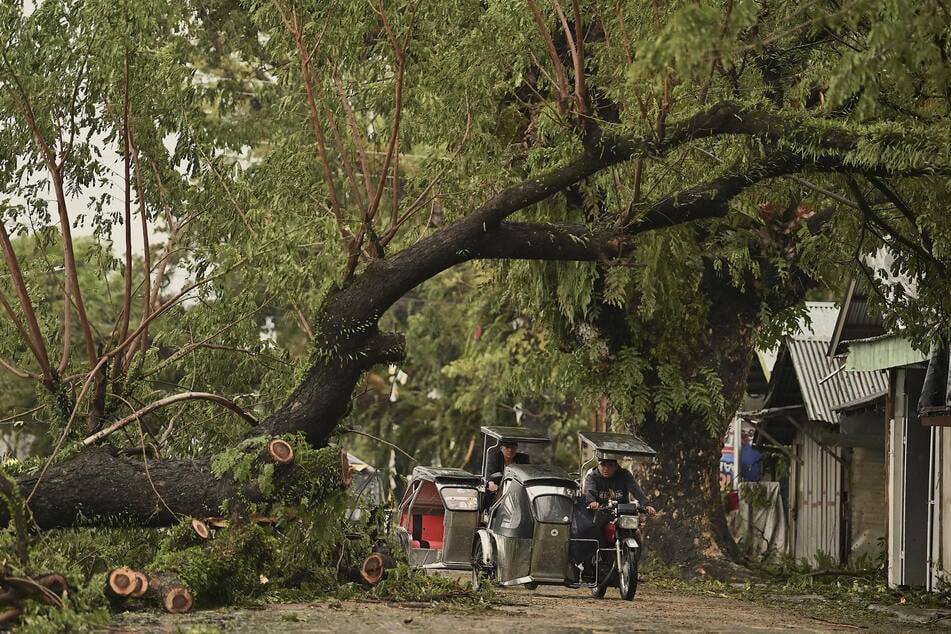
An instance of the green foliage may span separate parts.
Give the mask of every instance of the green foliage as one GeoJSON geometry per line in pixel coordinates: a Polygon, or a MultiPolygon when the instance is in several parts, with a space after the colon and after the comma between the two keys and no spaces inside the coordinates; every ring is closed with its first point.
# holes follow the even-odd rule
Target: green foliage
{"type": "Polygon", "coordinates": [[[231,478],[238,482],[248,482],[253,476],[252,470],[260,464],[262,455],[271,439],[264,437],[253,437],[241,442],[241,443],[218,454],[212,458],[212,474],[219,479],[229,473],[231,478]]]}
{"type": "Polygon", "coordinates": [[[287,505],[295,506],[308,500],[318,505],[329,502],[334,505],[334,500],[340,497],[345,489],[340,468],[340,450],[335,447],[311,448],[301,434],[282,436],[294,449],[294,461],[288,465],[276,465],[266,456],[267,446],[271,439],[264,437],[249,438],[226,450],[215,455],[212,459],[212,475],[218,479],[228,477],[239,483],[254,482],[264,502],[251,506],[265,513],[275,512],[287,505]],[[280,480],[278,487],[275,478],[280,480]]]}
{"type": "Polygon", "coordinates": [[[386,577],[371,590],[370,594],[373,598],[386,601],[445,601],[450,600],[463,605],[467,603],[477,605],[491,601],[497,596],[495,588],[480,588],[479,592],[474,592],[470,584],[448,575],[433,575],[421,574],[419,570],[403,564],[387,571],[386,577]]]}
{"type": "MultiPolygon", "coordinates": [[[[104,589],[108,571],[121,564],[144,568],[152,559],[162,536],[154,529],[109,526],[97,528],[65,529],[45,531],[31,541],[29,568],[12,570],[15,575],[35,575],[53,571],[63,575],[70,587],[62,609],[31,601],[23,602],[24,613],[18,625],[25,631],[47,632],[80,631],[96,626],[107,627],[109,623],[109,611],[104,589]]],[[[10,533],[0,530],[0,552],[8,552],[10,533]]]]}
{"type": "Polygon", "coordinates": [[[10,533],[11,548],[9,550],[17,565],[24,567],[28,566],[30,544],[26,519],[27,514],[26,505],[21,495],[16,481],[12,476],[7,474],[5,469],[0,469],[0,501],[6,508],[6,516],[10,518],[9,525],[6,530],[10,533]]]}
{"type": "Polygon", "coordinates": [[[206,542],[183,547],[181,533],[191,528],[180,526],[162,544],[150,568],[151,572],[169,572],[174,574],[194,593],[197,606],[202,607],[245,603],[264,592],[261,576],[271,562],[277,538],[265,528],[255,524],[243,524],[227,529],[219,529],[213,539],[206,542]]]}

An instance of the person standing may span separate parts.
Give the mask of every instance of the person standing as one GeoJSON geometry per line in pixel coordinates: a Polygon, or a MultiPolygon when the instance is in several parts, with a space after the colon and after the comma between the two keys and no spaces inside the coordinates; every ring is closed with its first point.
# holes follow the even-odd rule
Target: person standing
{"type": "Polygon", "coordinates": [[[747,430],[742,433],[742,443],[739,456],[740,462],[740,479],[744,482],[759,482],[762,476],[761,461],[763,454],[752,446],[753,431],[747,430]]]}

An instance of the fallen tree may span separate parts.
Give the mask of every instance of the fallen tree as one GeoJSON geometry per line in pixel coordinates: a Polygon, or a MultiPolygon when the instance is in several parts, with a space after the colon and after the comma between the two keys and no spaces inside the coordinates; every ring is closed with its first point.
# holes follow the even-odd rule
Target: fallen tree
{"type": "MultiPolygon", "coordinates": [[[[278,69],[296,68],[295,80],[306,97],[299,113],[310,126],[308,142],[300,144],[299,129],[281,139],[285,148],[305,145],[322,178],[316,183],[302,179],[277,152],[267,158],[280,178],[259,184],[250,200],[238,198],[229,185],[243,184],[253,189],[253,181],[230,182],[215,163],[197,151],[191,160],[204,167],[209,180],[194,195],[196,202],[211,205],[203,196],[228,201],[219,207],[221,227],[209,223],[196,241],[197,259],[208,258],[195,269],[204,273],[217,268],[187,288],[187,292],[226,277],[231,267],[247,266],[249,260],[267,240],[289,240],[280,214],[291,199],[304,198],[308,204],[297,204],[312,225],[310,203],[325,212],[321,214],[337,233],[336,254],[340,261],[332,271],[336,283],[328,286],[314,310],[299,320],[310,337],[308,356],[296,386],[266,418],[243,430],[241,439],[216,457],[182,458],[133,456],[108,446],[130,446],[129,440],[117,441],[103,430],[121,430],[126,422],[140,422],[151,406],[133,409],[132,415],[118,416],[118,411],[136,399],[141,366],[149,356],[175,358],[208,343],[220,331],[206,332],[171,352],[152,347],[153,323],[178,309],[186,291],[164,301],[153,278],[143,283],[141,314],[132,310],[134,261],[130,247],[126,253],[123,307],[106,344],[96,341],[94,325],[84,309],[77,263],[70,236],[68,152],[58,155],[46,123],[37,119],[28,105],[48,94],[41,90],[31,91],[29,68],[6,66],[7,77],[24,79],[21,83],[10,81],[11,116],[24,123],[25,145],[36,146],[36,164],[46,167],[53,187],[63,240],[66,297],[63,329],[54,340],[63,342],[62,362],[57,365],[37,316],[30,289],[10,239],[5,216],[2,247],[11,274],[6,289],[21,302],[18,311],[5,305],[23,342],[24,357],[32,364],[26,369],[4,362],[17,376],[33,379],[47,391],[61,420],[60,431],[68,449],[35,472],[17,474],[17,483],[28,506],[30,518],[40,528],[67,526],[82,521],[98,522],[110,518],[152,526],[173,524],[180,517],[208,517],[222,514],[224,506],[247,518],[253,505],[273,503],[275,495],[286,502],[301,494],[300,481],[282,474],[279,465],[254,470],[256,477],[247,477],[251,470],[220,468],[221,464],[248,464],[244,450],[254,446],[254,461],[271,438],[297,435],[311,447],[326,447],[348,413],[353,395],[365,373],[380,364],[399,364],[406,359],[406,343],[401,333],[388,331],[380,324],[387,310],[421,283],[460,264],[476,261],[508,259],[592,263],[602,281],[609,272],[642,265],[635,260],[645,238],[682,227],[703,227],[726,234],[755,235],[763,252],[743,246],[741,257],[747,276],[737,275],[738,268],[731,268],[735,244],[719,245],[709,259],[709,283],[701,290],[715,294],[733,286],[747,292],[739,309],[731,303],[735,297],[726,292],[711,301],[709,344],[700,355],[707,370],[723,370],[721,426],[728,420],[742,390],[746,363],[753,345],[752,333],[773,313],[787,307],[796,296],[771,295],[766,271],[774,271],[778,278],[796,279],[794,272],[783,268],[798,266],[797,247],[804,218],[793,218],[788,233],[756,237],[761,225],[777,219],[782,212],[750,213],[761,202],[775,203],[780,210],[797,209],[798,198],[808,195],[863,212],[862,226],[878,226],[881,232],[915,236],[931,246],[916,249],[916,254],[934,265],[933,241],[942,237],[941,231],[919,236],[917,226],[902,212],[906,198],[918,196],[917,179],[948,175],[947,152],[940,151],[946,123],[917,117],[883,119],[903,126],[900,135],[873,119],[843,122],[851,95],[836,96],[840,111],[821,108],[827,89],[817,83],[818,102],[786,98],[782,91],[798,88],[804,63],[790,53],[771,67],[746,41],[754,30],[732,24],[733,14],[720,16],[734,40],[732,54],[758,68],[756,99],[740,100],[740,63],[723,72],[720,57],[702,64],[717,81],[713,91],[705,72],[691,79],[697,92],[687,106],[680,102],[675,88],[686,80],[670,68],[663,67],[665,83],[656,109],[648,104],[641,91],[656,89],[648,80],[637,88],[629,87],[620,75],[604,70],[627,56],[630,73],[644,73],[623,44],[624,24],[597,14],[583,15],[579,6],[572,20],[554,10],[547,22],[536,7],[532,14],[542,46],[526,44],[523,55],[532,71],[516,90],[486,89],[490,103],[461,118],[457,107],[440,122],[455,121],[451,139],[425,139],[453,149],[441,157],[446,164],[428,173],[424,184],[416,183],[411,193],[400,193],[412,180],[399,170],[401,151],[410,151],[411,141],[401,148],[403,116],[411,118],[413,107],[424,117],[436,101],[421,77],[405,75],[414,63],[423,63],[420,50],[428,50],[436,60],[442,49],[421,49],[436,39],[425,28],[441,31],[435,24],[417,25],[413,13],[396,15],[364,8],[369,28],[337,35],[372,46],[372,53],[354,52],[345,67],[358,85],[374,95],[378,82],[392,89],[393,103],[387,106],[367,97],[368,111],[379,112],[385,123],[379,163],[370,161],[369,141],[344,85],[349,76],[336,74],[338,50],[320,48],[325,40],[309,31],[316,23],[343,30],[330,14],[308,14],[287,3],[275,2],[268,26],[280,26],[287,38],[247,38],[250,47],[262,40],[284,48],[278,69]],[[482,158],[465,144],[472,130],[472,116],[487,130],[493,125],[508,129],[498,107],[515,120],[515,133],[499,133],[499,145],[482,158]],[[411,223],[426,202],[438,196],[452,199],[453,208],[445,221],[439,221],[411,223]],[[456,152],[469,161],[479,159],[497,170],[495,179],[467,184],[465,167],[455,166],[456,152]],[[853,193],[849,185],[860,181],[893,203],[888,209],[874,207],[853,193]],[[74,329],[79,331],[86,366],[82,373],[66,373],[74,354],[71,343],[74,329]],[[250,237],[233,260],[224,260],[230,237],[243,230],[250,237]],[[356,78],[365,68],[382,74],[360,85],[356,78]],[[412,104],[403,101],[412,83],[422,93],[412,104]],[[875,186],[883,177],[906,187],[908,192],[887,185],[875,186]],[[607,58],[590,51],[617,46],[607,58]],[[706,157],[677,172],[694,154],[706,157]],[[643,174],[655,164],[660,166],[649,182],[643,174]],[[814,174],[825,178],[820,186],[805,179],[814,174]],[[289,50],[298,56],[293,65],[286,63],[289,50]],[[392,214],[384,213],[383,203],[393,204],[392,214]],[[457,180],[443,183],[447,170],[457,180]],[[638,111],[641,115],[635,122],[625,119],[638,111]],[[657,189],[648,194],[642,189],[649,184],[657,189]],[[325,105],[336,98],[337,110],[325,105]],[[401,38],[394,35],[393,28],[403,29],[401,38]],[[345,195],[341,190],[343,179],[349,188],[345,195]],[[557,131],[538,130],[552,124],[557,131]],[[557,152],[549,152],[549,144],[557,144],[557,152]],[[544,118],[553,112],[554,124],[544,118]],[[782,182],[782,193],[772,192],[782,182]],[[395,26],[391,19],[406,20],[395,26]],[[773,251],[764,247],[771,239],[773,251]],[[934,144],[923,150],[920,143],[934,144]],[[261,213],[252,219],[250,211],[261,213]]],[[[648,418],[647,436],[669,460],[651,485],[659,491],[678,491],[666,504],[691,509],[690,517],[712,512],[717,495],[710,477],[715,468],[718,429],[689,427],[689,433],[677,436],[675,427],[661,426],[693,416],[688,402],[681,401],[677,412],[648,418]],[[677,461],[693,455],[690,472],[697,475],[687,480],[673,478],[677,461]]],[[[127,228],[133,221],[133,181],[139,198],[167,212],[171,243],[193,218],[174,218],[164,182],[175,169],[159,169],[178,165],[179,156],[163,156],[164,164],[146,151],[162,147],[160,133],[138,123],[130,106],[120,117],[112,108],[124,99],[96,94],[114,118],[123,121],[114,131],[121,142],[122,163],[128,174],[124,221],[127,228]],[[147,172],[140,161],[155,160],[156,179],[145,184],[147,172]]],[[[707,541],[694,538],[718,529],[716,517],[701,524],[685,521],[678,533],[687,547],[677,558],[690,558],[707,541]]],[[[143,67],[112,88],[127,101],[149,88],[149,67],[143,67]]],[[[791,35],[790,50],[822,48],[823,38],[797,40],[791,35]]],[[[60,148],[70,147],[70,130],[84,127],[74,120],[72,126],[58,127],[60,148]]],[[[475,26],[498,16],[476,9],[467,17],[475,26]]],[[[435,62],[426,68],[435,82],[445,70],[435,62]]],[[[190,120],[175,128],[176,133],[187,134],[195,128],[190,120]]],[[[922,194],[923,209],[945,209],[931,200],[922,194]]],[[[70,107],[86,92],[77,88],[71,95],[70,107]]],[[[630,396],[620,391],[610,395],[616,402],[630,396]]],[[[210,155],[216,154],[214,145],[198,145],[210,155]]],[[[462,85],[479,78],[462,73],[462,85]]],[[[191,136],[180,143],[183,147],[200,141],[191,136]]],[[[637,292],[631,292],[634,307],[627,310],[636,314],[637,292]]],[[[240,321],[243,316],[235,316],[218,330],[240,321]]],[[[488,168],[482,165],[478,177],[488,179],[488,168]]],[[[416,131],[425,128],[426,118],[415,122],[416,131]]],[[[125,37],[129,29],[117,29],[115,37],[125,37]]],[[[84,109],[69,107],[54,111],[79,112],[84,109]]],[[[162,269],[169,264],[164,258],[153,268],[162,269]]],[[[143,268],[151,273],[153,267],[148,257],[143,268]]],[[[226,293],[230,287],[224,282],[216,291],[226,293]]],[[[84,61],[70,57],[77,70],[84,61]]],[[[274,285],[284,287],[283,279],[274,278],[274,285]]],[[[0,516],[0,524],[6,524],[10,514],[0,516]]],[[[835,60],[838,52],[821,51],[835,60]]],[[[296,455],[303,449],[290,442],[296,455]]],[[[152,122],[164,122],[164,117],[154,116],[152,122]]],[[[463,104],[464,92],[454,93],[463,104]]],[[[151,42],[142,44],[142,50],[150,50],[151,42]]],[[[578,312],[589,311],[589,305],[577,308],[578,312]]],[[[208,394],[194,389],[192,396],[208,394]]],[[[242,421],[258,420],[247,414],[242,421]]],[[[155,373],[165,366],[156,362],[155,373]]],[[[258,338],[260,329],[249,329],[258,338]]],[[[152,104],[142,102],[143,112],[152,104]]],[[[245,308],[252,315],[258,308],[245,308]]],[[[252,112],[255,104],[244,104],[252,112]]]]}

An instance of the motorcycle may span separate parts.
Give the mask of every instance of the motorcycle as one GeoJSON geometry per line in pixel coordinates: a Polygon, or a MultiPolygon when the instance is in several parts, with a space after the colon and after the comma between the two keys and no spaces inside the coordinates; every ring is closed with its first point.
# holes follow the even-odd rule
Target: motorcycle
{"type": "Polygon", "coordinates": [[[596,511],[602,515],[598,523],[604,522],[602,546],[597,549],[595,565],[598,572],[598,580],[591,591],[594,598],[602,598],[608,586],[617,585],[623,600],[632,600],[636,593],[639,575],[638,566],[641,551],[640,514],[645,512],[637,502],[629,503],[620,503],[614,499],[596,511]]]}

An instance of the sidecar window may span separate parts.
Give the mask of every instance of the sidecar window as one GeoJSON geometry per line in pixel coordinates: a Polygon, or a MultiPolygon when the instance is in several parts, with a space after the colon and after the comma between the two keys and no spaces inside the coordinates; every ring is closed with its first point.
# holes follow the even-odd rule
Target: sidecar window
{"type": "Polygon", "coordinates": [[[570,522],[573,510],[573,498],[562,495],[540,495],[533,500],[534,505],[535,515],[539,522],[548,523],[561,523],[566,524],[570,522]]]}

